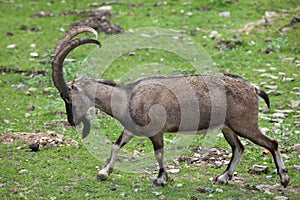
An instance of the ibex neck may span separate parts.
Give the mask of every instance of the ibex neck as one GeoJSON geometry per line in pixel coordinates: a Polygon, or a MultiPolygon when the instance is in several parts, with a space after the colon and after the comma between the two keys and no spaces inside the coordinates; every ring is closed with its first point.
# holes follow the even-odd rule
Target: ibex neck
{"type": "Polygon", "coordinates": [[[109,81],[93,79],[85,79],[80,81],[81,88],[85,94],[91,100],[92,104],[91,106],[94,106],[98,108],[102,111],[110,115],[113,115],[112,106],[112,99],[115,94],[119,92],[120,88],[117,87],[115,83],[109,81]]]}

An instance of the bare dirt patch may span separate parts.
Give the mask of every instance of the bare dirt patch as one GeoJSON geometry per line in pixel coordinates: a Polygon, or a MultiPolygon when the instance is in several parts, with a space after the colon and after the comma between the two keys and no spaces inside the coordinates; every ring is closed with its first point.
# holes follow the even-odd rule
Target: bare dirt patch
{"type": "Polygon", "coordinates": [[[118,34],[123,32],[124,30],[120,25],[111,23],[110,20],[113,16],[113,15],[110,11],[106,10],[86,10],[82,11],[66,11],[61,13],[61,16],[72,15],[77,15],[78,17],[85,16],[82,20],[79,21],[72,24],[71,27],[78,26],[89,26],[93,28],[99,32],[102,32],[106,34],[118,34]]]}
{"type": "Polygon", "coordinates": [[[7,144],[11,145],[21,141],[26,143],[30,146],[34,144],[45,148],[57,147],[65,145],[79,145],[77,141],[70,139],[65,138],[65,136],[58,134],[54,132],[44,133],[46,132],[16,132],[14,133],[10,133],[12,134],[6,133],[0,136],[0,140],[2,144],[7,144]]]}
{"type": "Polygon", "coordinates": [[[182,156],[178,158],[178,162],[185,162],[191,166],[198,167],[203,166],[207,166],[207,165],[214,168],[220,168],[227,165],[229,162],[228,154],[229,156],[230,152],[225,149],[219,148],[203,149],[200,147],[193,147],[194,152],[195,151],[194,155],[190,156],[182,156]]]}

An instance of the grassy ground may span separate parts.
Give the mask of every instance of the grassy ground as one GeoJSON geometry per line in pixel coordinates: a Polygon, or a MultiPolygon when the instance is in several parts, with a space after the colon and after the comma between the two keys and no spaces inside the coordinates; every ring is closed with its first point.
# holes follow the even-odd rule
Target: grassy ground
{"type": "MultiPolygon", "coordinates": [[[[295,200],[299,195],[299,173],[293,165],[300,165],[299,151],[294,146],[300,143],[299,124],[299,107],[292,107],[291,100],[299,100],[299,92],[295,88],[300,86],[299,76],[300,50],[299,29],[300,23],[291,24],[293,17],[299,15],[300,6],[298,1],[267,0],[259,1],[237,1],[233,0],[228,3],[222,0],[199,1],[167,1],[166,5],[155,6],[153,1],[137,1],[120,5],[112,5],[112,11],[115,15],[111,21],[120,25],[126,30],[144,27],[159,27],[186,31],[186,35],[201,45],[212,57],[221,73],[231,73],[239,75],[270,92],[266,85],[279,87],[270,94],[271,112],[261,116],[260,126],[269,129],[267,135],[279,141],[291,179],[290,185],[286,190],[277,185],[280,181],[278,176],[273,172],[275,165],[269,155],[264,157],[261,148],[247,142],[245,154],[237,170],[238,177],[227,185],[215,187],[209,179],[221,173],[226,168],[216,169],[206,166],[195,168],[182,168],[179,173],[170,175],[172,180],[165,188],[152,188],[151,183],[156,174],[139,173],[138,174],[116,170],[107,181],[102,182],[95,179],[95,174],[103,165],[89,153],[76,131],[65,125],[66,116],[58,113],[64,112],[64,106],[51,80],[51,66],[49,58],[57,41],[63,34],[60,29],[67,29],[80,18],[74,15],[60,16],[61,11],[94,9],[88,5],[94,1],[16,1],[0,1],[0,66],[2,70],[0,82],[0,135],[18,132],[45,132],[54,131],[79,142],[80,148],[70,145],[42,150],[36,153],[27,151],[28,145],[22,142],[17,142],[12,145],[0,144],[0,199],[116,199],[159,199],[164,197],[168,199],[202,199],[210,197],[212,199],[271,199],[277,196],[285,196],[295,200]],[[279,123],[269,122],[266,117],[272,118],[276,110],[294,110],[279,123]],[[250,174],[246,171],[255,164],[267,165],[270,169],[266,174],[250,174]],[[243,40],[242,44],[232,49],[228,46],[214,47],[222,40],[243,40]],[[22,73],[16,73],[10,70],[18,68],[27,71],[45,70],[45,75],[37,75],[22,73]],[[276,11],[276,16],[269,18],[268,23],[256,23],[265,15],[265,11],[276,11]],[[53,13],[53,17],[30,17],[41,11],[53,13]],[[255,188],[262,184],[272,187],[269,192],[255,188]],[[212,188],[214,192],[198,192],[197,187],[212,188]],[[217,31],[221,37],[214,39],[208,38],[212,31],[217,31]],[[230,18],[220,17],[219,12],[230,11],[230,18]],[[18,90],[12,87],[24,83],[28,88],[18,90]],[[255,24],[248,34],[241,28],[255,24]],[[278,79],[261,76],[264,72],[278,77],[278,79]],[[31,52],[38,52],[38,58],[29,58],[31,52]],[[13,50],[6,47],[12,44],[18,45],[13,50]],[[32,112],[26,108],[32,105],[36,108],[32,112]],[[29,87],[34,89],[26,95],[29,87]],[[285,78],[294,78],[290,82],[285,78]],[[191,36],[191,30],[196,33],[191,36]],[[274,95],[278,90],[280,94],[274,95]],[[30,45],[35,44],[35,49],[30,45]]],[[[160,58],[164,57],[174,68],[183,69],[187,68],[182,60],[176,61],[176,57],[161,51],[142,51],[133,56],[125,55],[114,65],[123,70],[130,66],[146,63],[161,62],[160,58]]],[[[113,138],[117,137],[121,130],[111,118],[107,117],[103,121],[103,130],[111,133],[113,138]]],[[[93,48],[89,46],[76,51],[70,57],[80,61],[88,55],[93,48]]],[[[125,149],[151,150],[150,144],[141,147],[139,138],[132,141],[125,149]]],[[[229,148],[223,138],[214,145],[219,148],[229,148]]],[[[108,73],[106,78],[118,79],[118,71],[108,73]]],[[[101,42],[111,35],[100,34],[101,42]]],[[[70,65],[71,69],[78,67],[78,62],[70,65]]]]}

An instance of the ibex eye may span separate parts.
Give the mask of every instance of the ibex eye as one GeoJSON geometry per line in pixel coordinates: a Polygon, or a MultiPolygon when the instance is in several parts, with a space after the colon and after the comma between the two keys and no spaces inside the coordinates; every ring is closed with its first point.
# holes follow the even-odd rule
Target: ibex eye
{"type": "Polygon", "coordinates": [[[79,91],[79,89],[74,85],[71,86],[72,90],[77,91],[79,91]]]}

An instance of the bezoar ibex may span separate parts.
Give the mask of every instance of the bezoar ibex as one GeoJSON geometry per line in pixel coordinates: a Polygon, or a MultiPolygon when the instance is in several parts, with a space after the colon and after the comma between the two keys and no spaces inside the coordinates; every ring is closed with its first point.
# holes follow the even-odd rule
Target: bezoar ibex
{"type": "Polygon", "coordinates": [[[269,150],[273,156],[283,187],[287,186],[289,182],[289,176],[280,155],[277,141],[266,136],[260,131],[258,124],[258,96],[264,99],[269,108],[269,96],[263,91],[255,87],[241,77],[234,75],[189,75],[166,77],[155,77],[143,78],[129,84],[120,85],[108,80],[88,78],[80,78],[67,85],[63,73],[63,62],[66,56],[75,48],[81,45],[89,43],[101,45],[97,38],[97,32],[89,27],[81,26],[70,29],[56,45],[52,59],[52,77],[55,85],[65,103],[68,121],[73,127],[83,123],[83,138],[90,132],[90,123],[86,116],[88,109],[93,106],[118,120],[125,128],[118,139],[112,146],[111,155],[105,167],[97,173],[97,177],[102,180],[106,180],[112,171],[120,149],[135,135],[147,136],[152,141],[159,166],[159,175],[152,185],[157,186],[164,186],[168,178],[163,160],[164,154],[164,133],[187,132],[197,133],[217,128],[221,129],[225,138],[231,147],[233,155],[225,172],[215,178],[215,183],[224,184],[231,180],[245,148],[240,141],[239,137],[247,138],[254,143],[269,150]],[[82,32],[91,32],[96,35],[96,39],[86,38],[71,39],[82,32]]]}

